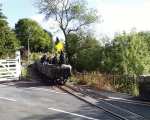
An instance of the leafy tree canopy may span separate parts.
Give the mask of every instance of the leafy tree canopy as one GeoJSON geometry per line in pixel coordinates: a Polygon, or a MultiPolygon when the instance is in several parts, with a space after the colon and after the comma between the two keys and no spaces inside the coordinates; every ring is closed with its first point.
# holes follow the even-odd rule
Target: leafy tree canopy
{"type": "Polygon", "coordinates": [[[101,57],[102,48],[100,44],[96,39],[91,36],[88,36],[84,35],[84,36],[76,34],[69,34],[67,37],[70,39],[68,43],[69,53],[70,57],[71,56],[70,60],[71,58],[71,64],[73,67],[74,68],[78,70],[78,71],[82,71],[86,70],[87,71],[98,70],[100,65],[101,57]]]}
{"type": "Polygon", "coordinates": [[[16,49],[19,49],[19,44],[18,40],[17,40],[14,32],[10,29],[6,20],[6,17],[3,15],[2,10],[1,8],[0,10],[0,57],[1,57],[11,54],[13,51],[14,53],[16,49]]]}
{"type": "Polygon", "coordinates": [[[102,60],[103,60],[102,64],[103,68],[104,71],[110,73],[128,74],[132,74],[137,75],[145,73],[148,73],[150,69],[150,65],[148,61],[150,60],[150,55],[148,49],[149,49],[148,45],[145,41],[147,36],[144,35],[140,33],[132,32],[128,34],[124,32],[123,34],[119,34],[115,36],[114,40],[109,44],[106,45],[104,49],[104,52],[102,60]]]}
{"type": "Polygon", "coordinates": [[[40,13],[45,14],[45,16],[47,19],[50,18],[54,19],[59,25],[59,27],[62,31],[64,33],[65,39],[65,47],[69,62],[70,62],[70,60],[68,44],[69,39],[67,37],[68,34],[77,32],[78,31],[82,28],[91,24],[92,23],[96,22],[98,18],[96,11],[96,10],[88,8],[86,2],[82,0],[38,0],[36,3],[40,13]]]}
{"type": "Polygon", "coordinates": [[[52,47],[52,38],[51,34],[48,34],[50,33],[42,29],[40,25],[36,22],[30,19],[26,19],[26,18],[24,19],[20,19],[15,26],[15,31],[17,35],[17,37],[20,41],[22,46],[24,46],[27,50],[28,46],[28,41],[29,39],[30,48],[31,52],[46,52],[51,51],[52,47]]]}

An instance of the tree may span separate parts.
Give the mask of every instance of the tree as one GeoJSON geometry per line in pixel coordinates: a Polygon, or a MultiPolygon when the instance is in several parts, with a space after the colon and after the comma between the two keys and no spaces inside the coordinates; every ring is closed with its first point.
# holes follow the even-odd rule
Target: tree
{"type": "Polygon", "coordinates": [[[105,56],[107,56],[107,58],[105,61],[105,66],[109,69],[106,70],[110,70],[112,72],[124,74],[130,74],[139,75],[149,71],[149,65],[150,65],[148,61],[149,61],[150,57],[149,56],[147,43],[144,41],[144,37],[135,32],[132,32],[128,34],[124,32],[123,34],[118,34],[114,39],[112,42],[111,46],[109,48],[110,51],[108,53],[108,49],[106,48],[104,49],[107,49],[107,53],[105,50],[105,56]],[[106,61],[109,57],[109,65],[106,61]],[[109,55],[107,54],[109,53],[109,55]]]}
{"type": "Polygon", "coordinates": [[[1,27],[9,24],[7,23],[6,18],[7,20],[6,15],[5,17],[3,13],[2,12],[2,8],[1,10],[2,4],[0,4],[0,25],[1,27]]]}
{"type": "Polygon", "coordinates": [[[0,11],[0,57],[5,56],[11,54],[11,53],[17,51],[15,50],[19,48],[19,44],[18,40],[17,40],[14,32],[10,29],[6,20],[6,18],[3,14],[1,8],[0,11]]]}
{"type": "Polygon", "coordinates": [[[69,39],[68,44],[68,51],[69,49],[68,54],[70,57],[70,62],[69,60],[70,64],[74,67],[72,68],[76,68],[77,64],[76,66],[77,61],[76,63],[77,55],[77,54],[80,50],[80,44],[83,39],[82,38],[82,37],[77,34],[73,33],[71,33],[67,35],[67,39],[69,39]]]}
{"type": "Polygon", "coordinates": [[[77,54],[77,69],[80,70],[93,71],[100,70],[101,56],[102,48],[99,42],[100,41],[97,41],[94,37],[90,36],[87,36],[83,38],[85,39],[81,41],[80,44],[80,48],[77,54]]]}
{"type": "Polygon", "coordinates": [[[50,44],[49,49],[52,53],[53,49],[54,41],[52,39],[53,37],[51,32],[44,29],[44,31],[48,34],[50,39],[50,44]]]}
{"type": "Polygon", "coordinates": [[[39,0],[37,4],[39,9],[40,13],[45,14],[45,16],[47,19],[51,17],[53,19],[57,22],[58,22],[59,26],[59,27],[62,31],[65,37],[65,48],[69,62],[70,62],[71,57],[70,59],[68,44],[69,38],[68,40],[67,35],[71,33],[72,32],[76,32],[82,28],[91,24],[92,23],[97,22],[95,21],[99,18],[98,17],[96,14],[96,10],[90,9],[87,8],[87,6],[83,0],[39,0]]]}
{"type": "Polygon", "coordinates": [[[68,44],[69,52],[71,59],[71,61],[70,62],[74,69],[79,70],[77,71],[82,71],[87,70],[85,71],[99,70],[99,66],[101,61],[101,46],[100,44],[94,37],[85,35],[84,36],[81,34],[74,34],[72,33],[67,36],[69,40],[68,44]]]}
{"type": "Polygon", "coordinates": [[[28,41],[29,39],[30,48],[31,52],[46,52],[51,51],[52,47],[52,36],[46,31],[41,28],[38,23],[30,19],[28,19],[24,18],[26,19],[20,19],[15,26],[15,30],[17,37],[20,41],[22,46],[24,46],[27,50],[28,48],[28,41]]]}

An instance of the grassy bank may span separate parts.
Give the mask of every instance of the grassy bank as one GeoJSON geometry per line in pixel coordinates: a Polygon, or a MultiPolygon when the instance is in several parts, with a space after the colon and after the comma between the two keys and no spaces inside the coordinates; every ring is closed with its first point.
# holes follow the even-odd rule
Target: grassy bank
{"type": "Polygon", "coordinates": [[[114,75],[106,74],[102,74],[98,72],[92,72],[88,73],[75,73],[70,80],[73,84],[86,85],[88,85],[94,87],[98,89],[102,89],[106,90],[119,92],[126,93],[136,96],[139,94],[138,89],[137,77],[133,76],[121,75],[114,75]]]}

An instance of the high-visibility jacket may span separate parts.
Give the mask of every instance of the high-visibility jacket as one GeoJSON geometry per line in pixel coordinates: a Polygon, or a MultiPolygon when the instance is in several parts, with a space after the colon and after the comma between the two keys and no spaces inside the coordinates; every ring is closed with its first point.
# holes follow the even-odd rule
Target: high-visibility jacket
{"type": "Polygon", "coordinates": [[[60,42],[56,44],[55,47],[56,52],[58,53],[64,50],[64,44],[61,42],[60,42]]]}

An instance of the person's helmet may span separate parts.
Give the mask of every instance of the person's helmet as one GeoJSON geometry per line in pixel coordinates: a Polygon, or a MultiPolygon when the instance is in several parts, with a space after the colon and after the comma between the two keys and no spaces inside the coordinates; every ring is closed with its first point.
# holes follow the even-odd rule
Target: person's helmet
{"type": "Polygon", "coordinates": [[[56,45],[60,42],[58,37],[56,37],[56,42],[55,43],[56,45]]]}

